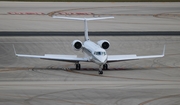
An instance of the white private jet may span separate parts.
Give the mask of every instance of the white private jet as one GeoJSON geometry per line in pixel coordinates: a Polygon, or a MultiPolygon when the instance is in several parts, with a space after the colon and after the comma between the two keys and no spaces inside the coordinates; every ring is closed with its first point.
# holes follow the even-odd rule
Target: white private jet
{"type": "Polygon", "coordinates": [[[72,42],[72,46],[74,50],[78,51],[82,50],[85,56],[82,58],[77,57],[77,55],[57,55],[53,54],[37,55],[31,55],[17,54],[15,49],[13,45],[14,51],[16,56],[20,57],[24,57],[37,58],[48,60],[63,61],[71,62],[75,63],[77,71],[81,69],[81,66],[79,62],[93,62],[99,65],[99,74],[103,74],[103,71],[101,70],[105,70],[108,69],[108,63],[114,62],[125,61],[142,59],[149,58],[156,58],[163,57],[165,52],[165,45],[164,47],[162,55],[152,55],[146,56],[128,55],[107,55],[106,50],[109,48],[110,44],[107,40],[101,40],[96,43],[91,41],[88,36],[88,30],[87,21],[93,20],[97,20],[115,18],[113,17],[107,17],[89,18],[81,18],[65,17],[53,16],[53,18],[67,19],[76,20],[80,20],[84,21],[84,28],[85,40],[83,44],[80,40],[75,40],[72,42]]]}

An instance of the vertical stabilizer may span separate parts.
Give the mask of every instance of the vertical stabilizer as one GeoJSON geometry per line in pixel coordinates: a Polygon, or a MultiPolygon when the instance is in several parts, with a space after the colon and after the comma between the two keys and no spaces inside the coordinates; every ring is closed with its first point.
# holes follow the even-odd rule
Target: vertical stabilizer
{"type": "Polygon", "coordinates": [[[85,18],[84,23],[84,31],[85,37],[85,41],[89,40],[88,33],[88,29],[87,20],[85,18]]]}
{"type": "Polygon", "coordinates": [[[83,20],[84,22],[84,36],[85,34],[84,38],[85,36],[85,41],[89,40],[88,33],[88,28],[87,21],[92,20],[97,20],[106,19],[115,18],[113,17],[105,17],[91,18],[81,18],[67,17],[53,16],[53,18],[67,19],[74,20],[83,20]]]}

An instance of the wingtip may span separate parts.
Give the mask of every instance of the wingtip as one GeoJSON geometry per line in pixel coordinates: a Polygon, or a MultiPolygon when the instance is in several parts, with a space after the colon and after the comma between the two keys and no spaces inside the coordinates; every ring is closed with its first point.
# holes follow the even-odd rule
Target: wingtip
{"type": "Polygon", "coordinates": [[[17,57],[17,54],[13,43],[12,47],[13,46],[14,53],[17,57]]]}
{"type": "Polygon", "coordinates": [[[163,54],[164,57],[165,53],[166,45],[164,45],[163,54]]]}
{"type": "Polygon", "coordinates": [[[53,15],[52,18],[58,18],[60,16],[53,15]]]}
{"type": "Polygon", "coordinates": [[[58,16],[53,15],[52,18],[58,18],[58,16]]]}

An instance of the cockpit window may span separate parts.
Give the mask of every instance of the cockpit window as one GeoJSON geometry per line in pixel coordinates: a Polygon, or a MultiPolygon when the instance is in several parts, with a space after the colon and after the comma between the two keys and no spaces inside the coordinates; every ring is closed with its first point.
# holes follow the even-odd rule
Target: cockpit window
{"type": "Polygon", "coordinates": [[[106,55],[106,52],[102,52],[98,51],[93,53],[96,55],[106,55]]]}

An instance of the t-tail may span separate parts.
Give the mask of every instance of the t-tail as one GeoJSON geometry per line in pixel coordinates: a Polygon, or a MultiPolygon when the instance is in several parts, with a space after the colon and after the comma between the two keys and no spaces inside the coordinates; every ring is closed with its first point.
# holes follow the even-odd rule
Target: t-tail
{"type": "Polygon", "coordinates": [[[83,20],[84,22],[84,29],[85,41],[89,40],[88,33],[88,28],[87,21],[92,20],[97,20],[106,19],[115,18],[113,17],[105,17],[91,18],[82,18],[68,17],[63,17],[57,16],[53,16],[53,18],[67,19],[74,20],[83,20]]]}

